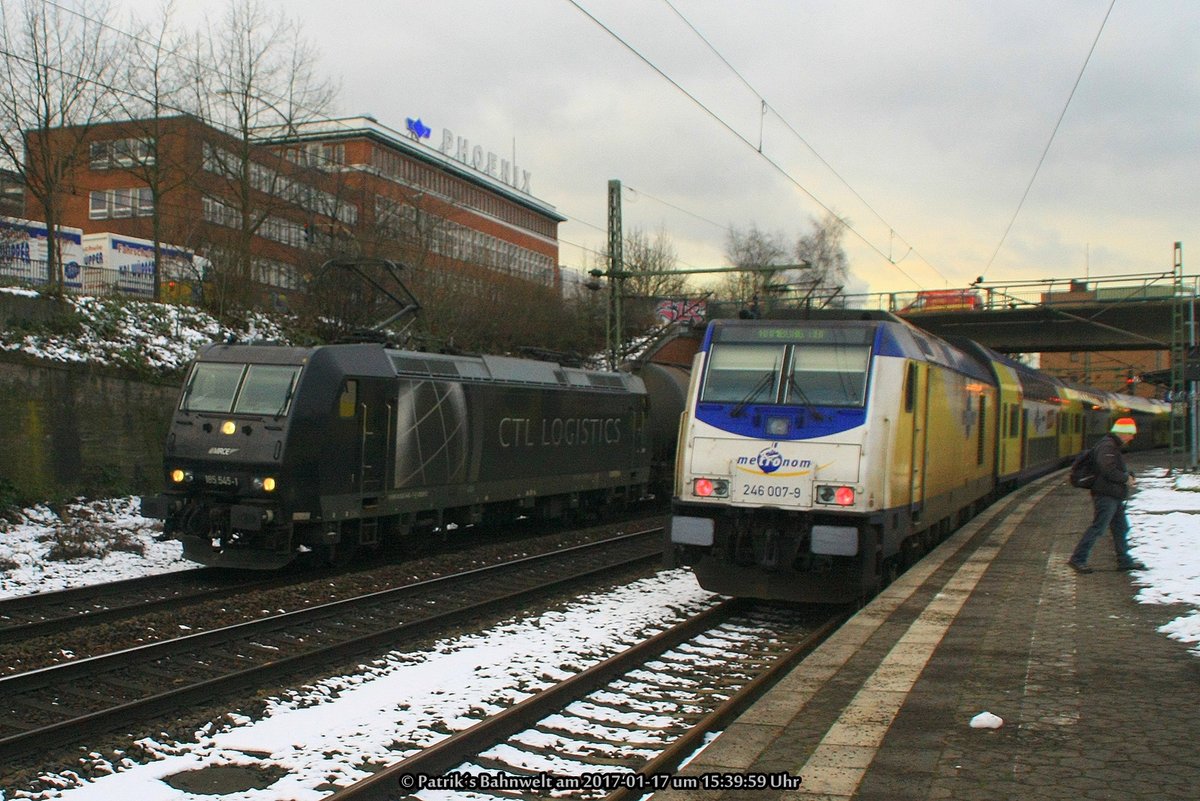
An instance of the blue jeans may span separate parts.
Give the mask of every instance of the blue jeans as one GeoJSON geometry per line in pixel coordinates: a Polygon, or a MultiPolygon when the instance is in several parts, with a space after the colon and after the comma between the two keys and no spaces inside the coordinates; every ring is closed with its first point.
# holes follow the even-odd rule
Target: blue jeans
{"type": "Polygon", "coordinates": [[[1133,561],[1128,550],[1127,534],[1130,529],[1125,510],[1125,501],[1102,494],[1093,494],[1094,517],[1092,523],[1085,531],[1070,557],[1071,562],[1080,565],[1085,565],[1094,544],[1107,527],[1111,530],[1116,557],[1119,567],[1127,566],[1133,561]]]}

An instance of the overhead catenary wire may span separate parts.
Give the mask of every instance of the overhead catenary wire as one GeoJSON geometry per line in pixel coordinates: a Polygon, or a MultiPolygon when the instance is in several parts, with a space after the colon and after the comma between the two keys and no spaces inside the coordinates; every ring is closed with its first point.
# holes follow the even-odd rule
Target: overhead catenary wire
{"type": "MultiPolygon", "coordinates": [[[[908,246],[908,251],[899,259],[894,259],[890,255],[884,257],[894,265],[911,254],[915,254],[948,284],[949,279],[934,265],[922,255],[903,237],[897,234],[895,229],[841,174],[838,170],[819,153],[816,149],[783,115],[780,111],[772,106],[766,99],[690,20],[677,9],[670,0],[662,0],[667,6],[733,74],[760,102],[763,118],[770,111],[796,139],[827,169],[834,175],[871,214],[888,228],[890,235],[908,246]]],[[[761,154],[763,145],[760,120],[760,136],[758,150],[761,154]]]]}
{"type": "Polygon", "coordinates": [[[1069,94],[1057,119],[1049,137],[1015,210],[993,252],[980,276],[981,281],[987,274],[1003,246],[1016,221],[1044,163],[1077,90],[1117,0],[1111,0],[1069,94]]]}
{"type": "MultiPolygon", "coordinates": [[[[132,32],[124,30],[111,23],[60,3],[55,0],[43,0],[46,4],[88,22],[99,26],[138,45],[153,49],[160,53],[177,58],[182,62],[214,75],[221,76],[222,72],[211,65],[202,62],[179,48],[167,48],[161,42],[151,41],[132,32]]],[[[196,112],[170,100],[146,96],[128,87],[119,87],[91,76],[73,75],[59,68],[52,68],[73,80],[89,83],[102,89],[163,110],[191,115],[196,112]]],[[[325,114],[306,107],[301,103],[292,105],[292,110],[310,115],[314,121],[344,125],[344,120],[330,119],[325,114]]],[[[584,252],[602,255],[600,250],[559,238],[565,244],[580,248],[584,252]]],[[[603,232],[604,228],[567,213],[568,218],[587,227],[603,232]]],[[[319,164],[334,165],[338,163],[320,154],[309,154],[310,158],[319,164]]],[[[280,96],[261,93],[267,106],[288,100],[280,96]]],[[[22,56],[0,49],[1,54],[31,63],[22,56]]],[[[700,216],[683,210],[693,216],[700,216]]],[[[687,267],[687,262],[679,261],[687,267]]]]}
{"type": "MultiPolygon", "coordinates": [[[[202,69],[212,74],[220,75],[222,71],[202,62],[177,48],[167,48],[158,42],[150,41],[140,36],[120,28],[105,20],[98,19],[79,10],[62,4],[54,0],[43,0],[46,4],[102,27],[143,46],[153,48],[159,52],[178,58],[182,61],[202,69]]],[[[899,267],[896,260],[884,253],[844,219],[834,212],[775,161],[761,152],[761,142],[758,149],[759,155],[784,176],[873,250],[895,266],[902,274],[916,285],[920,284],[899,267]]],[[[141,102],[179,113],[190,114],[194,112],[170,101],[164,102],[159,98],[152,98],[141,95],[130,89],[121,89],[110,84],[80,76],[70,76],[88,81],[107,90],[120,93],[141,102]]],[[[644,61],[679,90],[699,105],[725,127],[749,145],[750,143],[714,113],[702,104],[688,92],[639,53],[638,54],[644,61]]],[[[341,123],[341,120],[328,120],[325,113],[307,108],[302,104],[293,104],[291,98],[284,98],[277,96],[273,100],[270,95],[264,95],[263,102],[270,107],[276,101],[288,102],[292,110],[311,115],[315,121],[318,117],[323,121],[341,123]]],[[[714,222],[697,213],[659,199],[647,193],[641,192],[656,201],[676,210],[714,225],[727,232],[729,227],[714,222]]],[[[718,57],[724,62],[755,95],[760,97],[757,92],[736,70],[733,66],[718,53],[718,57]]],[[[671,5],[672,10],[679,15],[692,30],[715,52],[715,48],[671,5]]],[[[795,135],[828,167],[841,179],[837,172],[825,162],[815,150],[796,133],[795,135]]],[[[612,35],[632,50],[632,48],[609,29],[593,17],[592,18],[612,35]]],[[[591,15],[572,1],[574,5],[591,18],[591,15]]],[[[598,227],[566,215],[593,228],[598,227]]],[[[323,156],[316,155],[317,160],[325,160],[323,156]]],[[[941,275],[933,265],[929,265],[936,272],[941,275]]],[[[764,108],[769,108],[763,99],[764,108]]],[[[780,116],[777,112],[771,109],[776,116],[780,116]]],[[[881,221],[887,224],[880,216],[881,221]]],[[[788,125],[789,129],[795,130],[788,125]]]]}
{"type": "Polygon", "coordinates": [[[771,167],[848,230],[865,245],[894,267],[915,286],[920,287],[920,283],[899,266],[889,255],[819,198],[778,162],[738,131],[728,122],[679,83],[645,55],[581,5],[575,0],[566,0],[574,7],[656,73],[739,141],[753,151],[771,167]]]}

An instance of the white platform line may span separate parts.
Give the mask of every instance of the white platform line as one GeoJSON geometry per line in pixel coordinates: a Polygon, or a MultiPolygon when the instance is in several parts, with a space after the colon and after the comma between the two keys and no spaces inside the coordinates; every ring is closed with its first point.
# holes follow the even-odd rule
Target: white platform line
{"type": "Polygon", "coordinates": [[[1014,511],[963,564],[906,631],[844,710],[799,772],[803,779],[803,786],[789,797],[820,796],[828,798],[849,798],[853,796],[906,698],[964,604],[999,551],[1037,503],[1058,486],[1058,482],[1049,482],[1020,504],[1014,511]]]}

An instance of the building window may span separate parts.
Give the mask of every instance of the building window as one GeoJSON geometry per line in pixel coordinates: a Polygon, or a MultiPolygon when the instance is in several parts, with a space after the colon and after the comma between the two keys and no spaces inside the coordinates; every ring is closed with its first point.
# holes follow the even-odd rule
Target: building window
{"type": "Polygon", "coordinates": [[[89,206],[89,219],[104,219],[108,217],[108,193],[104,191],[93,191],[90,193],[89,206]]]}
{"type": "Polygon", "coordinates": [[[202,201],[202,217],[207,222],[233,228],[240,228],[242,223],[242,215],[237,209],[216,199],[205,197],[202,201]]]}
{"type": "Polygon", "coordinates": [[[150,140],[135,138],[126,138],[117,140],[97,141],[91,142],[89,147],[90,165],[93,170],[128,168],[137,165],[151,165],[156,161],[150,140]]]}
{"type": "MultiPolygon", "coordinates": [[[[270,166],[252,160],[249,164],[249,183],[252,188],[268,196],[299,207],[307,212],[328,216],[350,226],[356,224],[358,217],[357,206],[315,186],[284,174],[270,166]]],[[[240,161],[233,153],[205,142],[203,152],[203,165],[205,170],[217,174],[230,181],[237,181],[240,174],[240,161]]],[[[290,158],[293,152],[287,151],[290,158]]]]}
{"type": "Polygon", "coordinates": [[[147,187],[134,187],[91,191],[89,195],[89,219],[126,218],[136,216],[149,216],[153,214],[154,208],[153,192],[147,187]]]}
{"type": "Polygon", "coordinates": [[[110,191],[110,213],[112,217],[121,218],[132,216],[132,212],[131,189],[115,189],[110,191]]]}
{"type": "Polygon", "coordinates": [[[302,166],[313,167],[322,170],[336,170],[345,164],[345,146],[341,143],[305,143],[300,145],[285,148],[283,152],[287,160],[302,166]]]}
{"type": "Polygon", "coordinates": [[[252,278],[260,283],[288,290],[300,289],[302,285],[298,271],[290,265],[267,259],[255,259],[252,264],[252,278]]]}

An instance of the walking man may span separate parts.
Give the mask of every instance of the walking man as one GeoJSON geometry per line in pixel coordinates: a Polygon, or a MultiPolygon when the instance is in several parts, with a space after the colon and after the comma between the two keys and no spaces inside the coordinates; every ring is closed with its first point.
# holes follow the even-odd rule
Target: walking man
{"type": "Polygon", "coordinates": [[[1091,490],[1094,512],[1092,523],[1083,533],[1067,564],[1078,573],[1093,573],[1086,565],[1091,549],[1106,528],[1110,528],[1119,570],[1146,569],[1129,554],[1127,538],[1129,527],[1125,509],[1127,497],[1135,482],[1134,476],[1126,467],[1121,451],[1137,434],[1136,422],[1131,418],[1126,417],[1116,420],[1111,429],[1092,449],[1096,478],[1091,490]]]}

